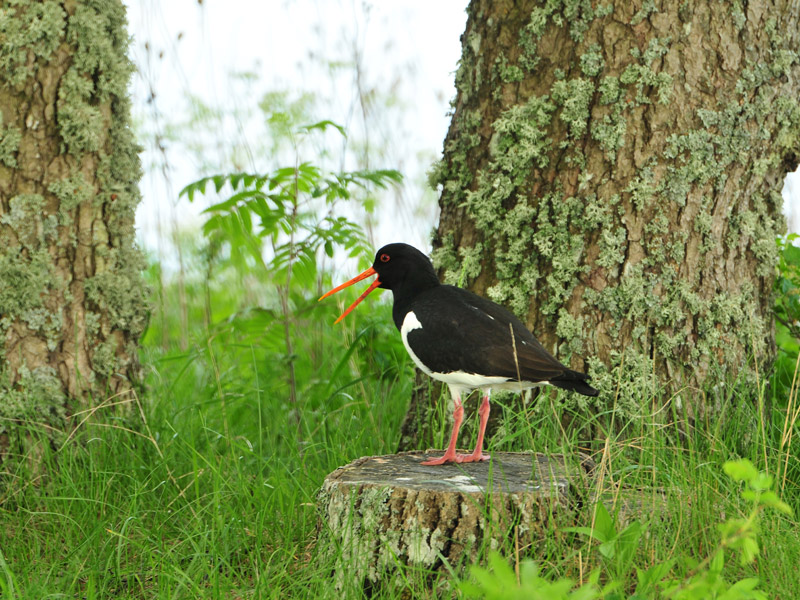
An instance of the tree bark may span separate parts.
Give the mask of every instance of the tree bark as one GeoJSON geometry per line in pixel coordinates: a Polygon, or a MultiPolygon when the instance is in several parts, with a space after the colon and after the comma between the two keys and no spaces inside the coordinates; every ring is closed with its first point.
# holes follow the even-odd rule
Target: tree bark
{"type": "MultiPolygon", "coordinates": [[[[800,147],[800,61],[800,5],[789,0],[736,2],[661,0],[557,3],[472,1],[469,6],[451,125],[432,181],[441,186],[441,218],[434,240],[434,261],[446,283],[459,283],[514,310],[553,354],[574,368],[588,370],[601,393],[596,405],[607,406],[613,397],[622,412],[635,416],[654,397],[671,398],[693,418],[712,416],[724,400],[723,386],[734,381],[753,385],[773,358],[772,285],[776,260],[775,237],[784,231],[780,192],[784,175],[797,166],[800,147]]],[[[415,394],[410,411],[418,414],[429,401],[426,394],[415,394]]]]}
{"type": "Polygon", "coordinates": [[[413,583],[402,577],[402,566],[419,569],[428,582],[423,588],[429,591],[431,582],[447,585],[448,566],[458,571],[475,562],[480,552],[487,547],[507,547],[520,552],[552,535],[553,523],[575,525],[581,501],[587,497],[586,478],[594,464],[583,456],[571,464],[564,457],[517,453],[494,453],[492,462],[432,467],[420,466],[420,461],[433,456],[420,452],[395,455],[362,458],[327,475],[319,496],[318,560],[333,565],[333,584],[340,592],[369,596],[379,591],[397,597],[414,597],[413,583]]]}
{"type": "Polygon", "coordinates": [[[0,11],[0,290],[0,452],[6,454],[19,422],[36,423],[51,432],[66,429],[71,413],[89,407],[128,402],[139,373],[137,343],[146,323],[146,294],[141,272],[145,262],[134,241],[134,212],[139,200],[140,163],[130,126],[130,109],[127,88],[133,67],[126,55],[128,44],[124,7],[119,0],[81,0],[73,2],[4,2],[0,11]]]}

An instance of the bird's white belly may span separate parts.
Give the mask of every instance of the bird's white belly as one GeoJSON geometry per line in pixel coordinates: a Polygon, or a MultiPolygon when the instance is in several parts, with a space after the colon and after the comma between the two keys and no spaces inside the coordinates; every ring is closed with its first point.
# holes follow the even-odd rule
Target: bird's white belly
{"type": "Polygon", "coordinates": [[[408,334],[412,331],[423,327],[413,311],[409,311],[404,318],[400,331],[403,343],[411,359],[419,369],[434,379],[441,381],[451,386],[464,390],[471,390],[481,388],[488,388],[513,391],[520,391],[534,387],[550,384],[546,381],[533,383],[524,381],[520,383],[501,376],[489,376],[461,371],[442,373],[433,372],[424,365],[414,352],[408,342],[408,334]]]}

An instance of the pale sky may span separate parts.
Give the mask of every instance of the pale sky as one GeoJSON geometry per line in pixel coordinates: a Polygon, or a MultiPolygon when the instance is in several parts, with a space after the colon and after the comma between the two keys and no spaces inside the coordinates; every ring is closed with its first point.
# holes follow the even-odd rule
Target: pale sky
{"type": "MultiPolygon", "coordinates": [[[[229,84],[230,71],[251,71],[259,75],[252,92],[256,102],[265,91],[286,89],[315,92],[323,101],[319,117],[333,120],[358,134],[362,130],[361,113],[354,99],[353,69],[342,69],[338,79],[320,65],[321,59],[350,60],[356,50],[363,55],[365,85],[395,95],[402,106],[389,117],[403,116],[403,123],[377,121],[369,131],[371,145],[386,147],[394,163],[369,166],[401,169],[407,179],[400,195],[381,215],[376,240],[404,241],[426,248],[437,217],[435,199],[423,184],[425,173],[441,152],[449,121],[449,100],[455,95],[454,74],[460,54],[460,36],[466,24],[465,2],[451,0],[365,3],[354,0],[303,0],[292,2],[229,0],[205,0],[200,6],[196,0],[127,0],[133,41],[132,56],[140,70],[133,87],[135,118],[152,130],[163,130],[165,121],[185,118],[187,94],[200,96],[206,103],[231,110],[242,107],[244,101],[229,84]],[[148,103],[150,84],[156,89],[156,101],[148,103]],[[428,202],[419,202],[423,193],[428,193],[428,202]]],[[[144,199],[136,217],[139,235],[146,247],[153,249],[159,244],[159,230],[174,221],[182,225],[201,221],[196,215],[203,206],[176,200],[179,189],[206,174],[196,160],[182,152],[178,144],[166,142],[164,152],[145,147],[144,164],[168,162],[170,168],[168,182],[160,170],[147,169],[142,185],[144,199]]],[[[242,128],[232,125],[207,134],[217,137],[222,148],[244,141],[253,146],[259,142],[246,137],[264,128],[242,128]]]]}

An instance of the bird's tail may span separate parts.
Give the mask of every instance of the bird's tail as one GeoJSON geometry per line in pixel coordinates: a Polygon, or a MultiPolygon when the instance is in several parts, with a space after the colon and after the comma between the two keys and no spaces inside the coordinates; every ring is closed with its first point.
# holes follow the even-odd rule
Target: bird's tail
{"type": "Polygon", "coordinates": [[[591,378],[587,375],[578,371],[568,370],[556,378],[551,378],[550,383],[559,388],[567,390],[574,391],[586,396],[598,396],[599,391],[591,386],[587,383],[591,378]]]}

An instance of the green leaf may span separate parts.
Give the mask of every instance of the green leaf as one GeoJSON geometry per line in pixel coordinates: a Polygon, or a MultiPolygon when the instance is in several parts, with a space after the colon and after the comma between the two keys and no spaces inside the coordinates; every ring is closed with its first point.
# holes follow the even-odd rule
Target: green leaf
{"type": "MultiPolygon", "coordinates": [[[[597,539],[595,535],[595,530],[589,527],[566,527],[561,529],[562,532],[579,533],[585,535],[591,538],[597,539]]],[[[603,539],[599,541],[604,541],[603,539]]]]}
{"type": "Polygon", "coordinates": [[[785,514],[790,515],[794,513],[791,506],[781,500],[775,492],[769,490],[761,493],[760,500],[761,504],[775,509],[785,514]]]}
{"type": "Polygon", "coordinates": [[[725,463],[723,467],[726,474],[737,481],[751,481],[758,476],[758,472],[752,462],[746,459],[741,459],[736,461],[729,461],[725,463]]]}
{"type": "Polygon", "coordinates": [[[211,177],[211,179],[214,184],[216,193],[219,193],[224,186],[227,180],[227,176],[223,175],[216,175],[211,177]]]}
{"type": "Polygon", "coordinates": [[[179,193],[179,197],[187,196],[190,202],[192,202],[194,198],[195,193],[204,194],[208,178],[204,178],[197,181],[191,183],[184,187],[179,193]]]}
{"type": "Polygon", "coordinates": [[[787,244],[783,251],[783,258],[787,264],[793,266],[800,267],[800,248],[792,244],[787,244]]]}
{"type": "Polygon", "coordinates": [[[756,475],[755,477],[750,480],[750,484],[754,489],[759,490],[766,490],[771,488],[773,483],[773,478],[765,473],[761,472],[756,475]]]}
{"type": "MultiPolygon", "coordinates": [[[[236,193],[226,200],[216,204],[213,204],[203,211],[204,213],[230,211],[240,203],[249,199],[258,198],[263,198],[263,193],[258,190],[247,190],[236,193]]],[[[246,208],[246,206],[243,206],[239,209],[246,208]]]]}
{"type": "Polygon", "coordinates": [[[740,580],[731,586],[730,590],[740,592],[749,592],[753,590],[758,586],[759,582],[759,578],[747,578],[740,580]]]}
{"type": "Polygon", "coordinates": [[[601,555],[609,559],[613,559],[616,554],[616,541],[617,540],[613,539],[609,541],[601,544],[598,549],[601,555]]]}
{"type": "Polygon", "coordinates": [[[330,127],[334,128],[345,138],[347,138],[347,134],[344,127],[330,120],[324,120],[308,125],[301,126],[299,129],[302,132],[310,132],[314,130],[318,130],[325,131],[330,127]]]}
{"type": "Polygon", "coordinates": [[[489,557],[488,561],[490,567],[499,581],[509,587],[516,586],[516,576],[512,568],[501,554],[497,552],[492,552],[489,557]]]}
{"type": "Polygon", "coordinates": [[[656,587],[670,572],[674,564],[674,559],[671,559],[666,562],[654,565],[646,570],[637,569],[637,583],[636,593],[644,595],[641,597],[649,598],[656,587]]]}
{"type": "Polygon", "coordinates": [[[627,576],[632,566],[633,559],[638,548],[642,532],[642,524],[638,521],[634,521],[625,528],[618,536],[616,540],[617,552],[617,559],[616,574],[618,577],[627,576]]]}
{"type": "Polygon", "coordinates": [[[602,502],[597,502],[594,515],[594,522],[595,536],[602,541],[611,541],[616,535],[616,531],[613,520],[608,511],[602,502]]]}
{"type": "Polygon", "coordinates": [[[721,573],[724,567],[724,549],[720,548],[712,558],[709,564],[709,570],[717,573],[721,573]]]}
{"type": "Polygon", "coordinates": [[[743,565],[751,563],[759,553],[759,549],[757,541],[754,536],[752,537],[747,537],[741,540],[740,551],[741,552],[740,563],[743,565]]]}
{"type": "Polygon", "coordinates": [[[742,532],[747,533],[750,529],[747,521],[740,518],[731,518],[721,523],[717,524],[717,527],[724,539],[732,538],[738,535],[742,532]]]}

